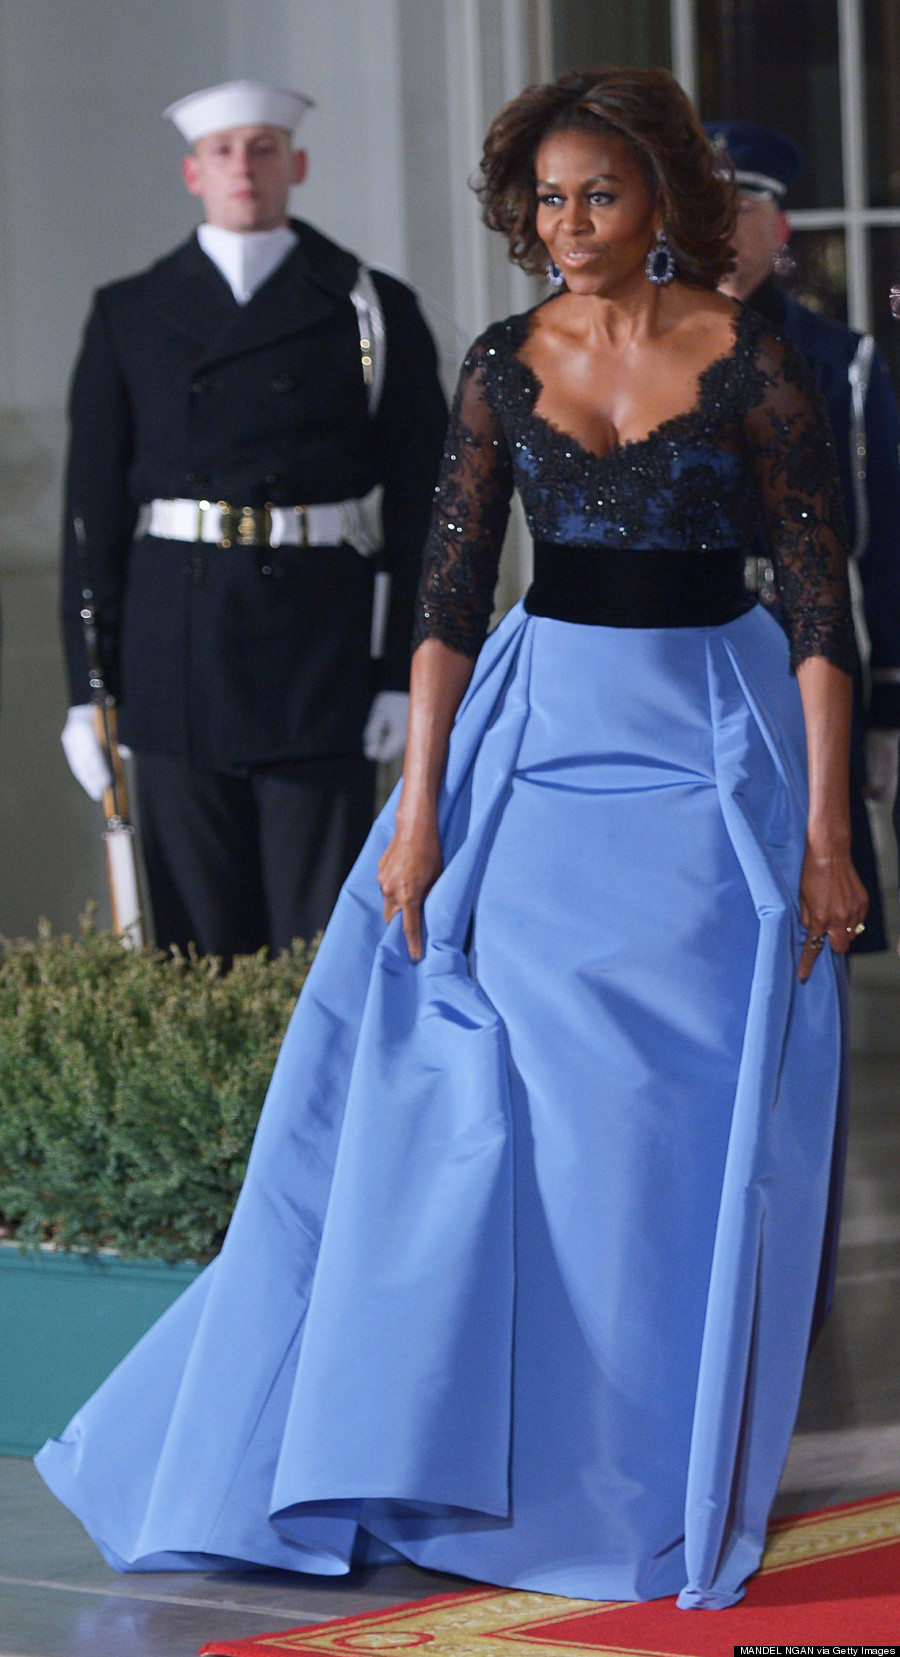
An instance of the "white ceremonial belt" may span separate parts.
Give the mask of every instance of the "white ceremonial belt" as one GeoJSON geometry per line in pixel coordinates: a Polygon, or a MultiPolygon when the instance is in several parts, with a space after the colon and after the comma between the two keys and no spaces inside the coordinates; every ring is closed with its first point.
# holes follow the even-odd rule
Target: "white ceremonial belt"
{"type": "Polygon", "coordinates": [[[154,500],[140,507],[135,537],[151,536],[162,539],[223,546],[268,546],[274,548],[284,545],[303,547],[350,545],[362,556],[370,557],[381,548],[380,505],[382,492],[379,486],[364,497],[336,503],[281,507],[267,503],[264,508],[237,507],[225,501],[213,502],[183,498],[154,500]]]}

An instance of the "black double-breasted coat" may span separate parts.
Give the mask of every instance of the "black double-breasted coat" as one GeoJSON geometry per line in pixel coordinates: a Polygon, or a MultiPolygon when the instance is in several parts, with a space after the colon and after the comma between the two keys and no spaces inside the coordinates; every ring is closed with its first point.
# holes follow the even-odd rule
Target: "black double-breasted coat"
{"type": "Polygon", "coordinates": [[[407,686],[412,607],[446,418],[433,342],[410,289],[392,277],[373,272],[386,324],[386,373],[378,410],[370,417],[362,369],[358,321],[350,296],[359,261],[307,224],[294,222],[299,243],[244,306],[193,237],[149,270],[101,289],[95,297],[71,389],[63,592],[64,628],[73,701],[88,700],[87,670],[80,617],[82,576],[71,523],[76,514],[85,522],[90,579],[100,608],[105,666],[120,702],[120,735],[134,748],[225,771],[292,758],[359,752],[362,728],[375,691],[407,686]],[[244,507],[309,505],[363,496],[383,484],[384,560],[393,577],[384,657],[376,664],[369,658],[374,565],[348,546],[279,549],[213,546],[134,536],[139,506],[156,498],[202,498],[244,507]]]}
{"type": "MultiPolygon", "coordinates": [[[[900,663],[900,415],[884,358],[876,349],[864,403],[864,422],[867,453],[864,478],[867,530],[859,561],[865,619],[871,647],[872,695],[866,705],[859,674],[855,687],[851,749],[851,850],[853,862],[870,896],[865,935],[854,943],[853,951],[865,953],[887,947],[878,866],[864,797],[865,769],[863,742],[866,728],[896,728],[900,723],[900,687],[893,677],[900,663]]],[[[862,336],[842,324],[808,309],[770,279],[751,298],[750,303],[796,343],[810,364],[826,405],[833,434],[851,547],[856,544],[858,521],[853,473],[858,466],[849,373],[862,336]]]]}

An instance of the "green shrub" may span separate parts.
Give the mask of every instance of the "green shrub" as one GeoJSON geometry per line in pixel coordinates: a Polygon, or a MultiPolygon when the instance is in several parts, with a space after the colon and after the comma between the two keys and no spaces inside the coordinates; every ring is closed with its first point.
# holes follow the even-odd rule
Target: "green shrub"
{"type": "Polygon", "coordinates": [[[37,938],[0,945],[0,1209],[6,1233],[25,1246],[47,1242],[66,1249],[114,1249],[124,1256],[205,1261],[218,1250],[243,1178],[252,1137],[282,1036],[315,951],[301,943],[275,961],[263,953],[237,959],[227,974],[216,959],[126,951],[112,934],[96,930],[88,914],[79,937],[55,936],[43,925],[37,938]]]}

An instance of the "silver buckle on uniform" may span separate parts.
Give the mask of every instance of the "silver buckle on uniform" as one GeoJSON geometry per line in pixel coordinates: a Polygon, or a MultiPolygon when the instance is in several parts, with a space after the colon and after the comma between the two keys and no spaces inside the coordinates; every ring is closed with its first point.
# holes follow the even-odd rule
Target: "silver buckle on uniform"
{"type": "Polygon", "coordinates": [[[745,559],[744,574],[744,581],[747,589],[761,598],[765,602],[772,602],[777,595],[774,566],[770,558],[763,555],[751,555],[745,559]]]}

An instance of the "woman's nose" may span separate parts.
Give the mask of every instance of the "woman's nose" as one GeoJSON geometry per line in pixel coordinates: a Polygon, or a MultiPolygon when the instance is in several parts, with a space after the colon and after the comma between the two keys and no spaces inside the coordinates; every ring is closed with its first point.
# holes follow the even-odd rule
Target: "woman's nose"
{"type": "Polygon", "coordinates": [[[590,225],[590,219],[584,204],[575,199],[570,199],[566,202],[561,219],[561,225],[564,230],[571,233],[581,230],[590,225]]]}

